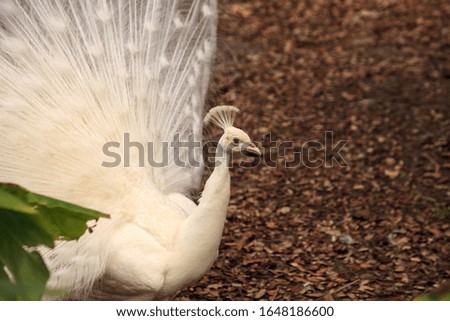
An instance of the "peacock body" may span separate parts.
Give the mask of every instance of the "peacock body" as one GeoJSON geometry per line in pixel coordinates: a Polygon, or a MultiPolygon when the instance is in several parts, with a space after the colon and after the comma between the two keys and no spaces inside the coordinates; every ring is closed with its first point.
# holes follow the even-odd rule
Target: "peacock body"
{"type": "Polygon", "coordinates": [[[217,255],[230,193],[227,157],[232,150],[249,149],[259,153],[247,135],[231,125],[236,109],[224,106],[211,110],[208,119],[225,129],[221,141],[223,163],[215,168],[206,184],[198,205],[189,198],[191,191],[199,187],[202,173],[202,149],[165,148],[165,143],[190,142],[201,144],[204,103],[216,41],[217,9],[215,0],[180,1],[176,0],[38,0],[34,1],[0,0],[0,181],[18,184],[30,190],[110,214],[111,219],[102,219],[77,241],[60,241],[54,249],[40,249],[51,272],[48,288],[65,288],[72,299],[168,299],[176,292],[199,278],[210,269],[217,255]],[[114,149],[121,162],[115,166],[105,166],[105,144],[113,142],[123,147],[127,139],[145,146],[152,141],[152,148],[146,150],[147,156],[155,160],[166,160],[165,166],[151,166],[148,162],[142,163],[138,152],[124,155],[124,149],[114,149]],[[124,166],[125,155],[130,159],[128,166],[124,166]]]}

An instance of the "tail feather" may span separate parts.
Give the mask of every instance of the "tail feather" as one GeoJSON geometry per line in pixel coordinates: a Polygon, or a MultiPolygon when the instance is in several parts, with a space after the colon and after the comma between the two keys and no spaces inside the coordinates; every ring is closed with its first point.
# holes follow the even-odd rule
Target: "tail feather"
{"type": "Polygon", "coordinates": [[[152,199],[161,200],[160,193],[186,193],[200,182],[202,166],[179,166],[192,157],[201,165],[201,148],[192,155],[186,149],[180,149],[178,158],[173,148],[164,156],[163,142],[172,143],[187,141],[201,142],[203,106],[208,82],[211,61],[215,50],[216,17],[216,0],[37,0],[33,1],[11,0],[0,0],[0,181],[20,184],[35,192],[55,197],[111,214],[112,221],[99,221],[93,235],[85,235],[76,242],[62,242],[52,251],[41,250],[52,273],[49,287],[62,287],[82,294],[88,292],[105,271],[105,265],[112,249],[109,245],[114,229],[133,219],[133,213],[142,212],[142,206],[152,216],[145,219],[148,224],[157,224],[155,230],[165,222],[160,213],[151,211],[152,199]],[[167,167],[150,166],[146,161],[141,168],[136,146],[130,154],[130,168],[124,168],[126,139],[147,146],[148,158],[158,161],[167,156],[167,167]],[[108,142],[117,142],[122,148],[113,149],[122,161],[114,168],[102,166],[109,158],[104,149],[108,142]],[[153,148],[149,151],[147,142],[153,142],[153,148]]]}
{"type": "MultiPolygon", "coordinates": [[[[214,0],[175,1],[157,0],[140,1],[84,0],[41,0],[25,2],[17,0],[1,0],[0,27],[0,149],[0,180],[22,184],[33,190],[67,198],[68,192],[83,194],[83,178],[105,170],[100,165],[107,159],[102,148],[108,142],[124,143],[124,133],[129,133],[132,140],[147,146],[147,142],[153,142],[153,148],[148,156],[158,160],[163,156],[163,142],[172,143],[177,133],[180,141],[187,141],[191,135],[196,143],[201,141],[203,107],[211,62],[215,50],[216,4],[214,0]]],[[[175,192],[186,193],[199,182],[202,166],[179,166],[174,149],[168,148],[168,167],[145,166],[141,170],[147,181],[164,193],[175,192]]],[[[95,178],[99,193],[110,187],[111,182],[95,178]]],[[[187,163],[189,152],[181,148],[179,157],[182,162],[187,163]]],[[[201,164],[201,149],[192,156],[201,164]]],[[[124,159],[123,148],[114,151],[124,159]]],[[[117,175],[123,175],[123,170],[117,170],[117,175]]]]}

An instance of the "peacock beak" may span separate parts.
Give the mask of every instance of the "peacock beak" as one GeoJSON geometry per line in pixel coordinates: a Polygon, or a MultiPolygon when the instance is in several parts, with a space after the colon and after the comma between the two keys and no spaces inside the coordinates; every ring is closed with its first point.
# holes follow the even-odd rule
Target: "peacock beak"
{"type": "Polygon", "coordinates": [[[250,143],[245,146],[245,151],[253,155],[261,156],[262,154],[258,147],[253,143],[250,143]]]}

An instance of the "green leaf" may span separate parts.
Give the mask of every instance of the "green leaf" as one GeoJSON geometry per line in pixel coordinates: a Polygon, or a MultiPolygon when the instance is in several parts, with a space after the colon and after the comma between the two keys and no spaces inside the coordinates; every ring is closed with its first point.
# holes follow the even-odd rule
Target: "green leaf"
{"type": "Polygon", "coordinates": [[[40,255],[35,251],[26,251],[19,242],[14,242],[14,237],[2,228],[0,240],[0,259],[1,265],[6,267],[13,277],[14,280],[2,281],[2,285],[9,284],[9,286],[1,286],[0,299],[9,300],[13,298],[15,293],[15,300],[39,300],[45,290],[45,286],[49,276],[49,273],[40,255]],[[26,287],[27,291],[20,290],[26,287]]]}
{"type": "Polygon", "coordinates": [[[1,268],[0,271],[0,281],[5,280],[9,280],[9,278],[7,274],[3,268],[1,268]]]}
{"type": "Polygon", "coordinates": [[[54,243],[54,237],[47,229],[43,229],[42,226],[35,217],[16,212],[0,209],[0,241],[17,243],[31,247],[33,246],[44,245],[52,247],[54,243]]]}
{"type": "Polygon", "coordinates": [[[35,209],[31,207],[25,202],[18,197],[17,197],[7,189],[13,189],[17,188],[13,185],[0,184],[0,209],[11,210],[20,212],[24,214],[31,214],[29,215],[36,214],[35,209]]]}
{"type": "Polygon", "coordinates": [[[438,293],[431,293],[422,295],[415,299],[417,301],[450,301],[450,290],[446,291],[448,292],[438,293]]]}
{"type": "Polygon", "coordinates": [[[43,291],[42,287],[31,284],[13,283],[9,281],[0,280],[0,300],[7,301],[12,301],[16,300],[25,301],[25,300],[29,301],[31,300],[36,301],[41,299],[43,291]]]}
{"type": "MultiPolygon", "coordinates": [[[[3,209],[23,214],[34,215],[35,224],[37,224],[55,239],[60,238],[68,240],[78,239],[86,229],[86,221],[110,216],[101,213],[97,211],[81,207],[73,204],[30,192],[23,188],[16,185],[0,183],[0,209],[3,209]]],[[[48,243],[41,243],[48,245],[48,243]]]]}
{"type": "Polygon", "coordinates": [[[44,262],[39,253],[32,248],[43,244],[48,247],[54,247],[54,241],[59,239],[70,240],[77,239],[84,234],[87,227],[86,222],[90,220],[109,217],[109,216],[96,211],[34,193],[15,185],[0,183],[0,300],[38,300],[42,297],[49,274],[44,262]]]}

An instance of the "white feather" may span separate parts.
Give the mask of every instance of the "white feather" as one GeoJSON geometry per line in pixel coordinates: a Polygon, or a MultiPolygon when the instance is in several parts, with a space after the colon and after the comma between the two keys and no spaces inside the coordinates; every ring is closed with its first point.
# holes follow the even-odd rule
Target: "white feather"
{"type": "MultiPolygon", "coordinates": [[[[52,251],[44,251],[46,261],[53,273],[49,287],[67,287],[76,298],[94,293],[93,286],[108,275],[115,272],[114,283],[121,272],[108,270],[112,263],[125,253],[117,249],[130,245],[129,256],[145,253],[160,253],[158,262],[147,262],[149,270],[156,270],[146,282],[147,298],[157,297],[158,283],[164,272],[164,249],[170,248],[177,226],[196,205],[182,196],[199,185],[202,167],[180,167],[175,164],[173,150],[169,150],[169,165],[165,167],[125,167],[106,168],[101,165],[104,160],[103,144],[113,141],[124,144],[124,133],[129,133],[132,140],[144,144],[154,142],[154,155],[162,155],[161,142],[173,142],[176,133],[185,142],[191,134],[196,142],[201,142],[203,107],[215,45],[217,16],[215,0],[178,1],[174,0],[38,0],[34,1],[0,0],[0,166],[0,181],[19,184],[31,190],[111,214],[112,219],[99,221],[92,234],[86,234],[77,242],[62,242],[52,251]],[[140,241],[135,239],[146,230],[140,241]]],[[[130,288],[143,291],[137,280],[130,288]]],[[[193,155],[201,163],[201,148],[193,155]]],[[[131,266],[128,280],[145,276],[134,276],[131,266]]],[[[188,153],[182,150],[181,160],[187,161],[188,153]]],[[[179,289],[173,284],[173,291],[179,289]]]]}
{"type": "Polygon", "coordinates": [[[233,126],[234,121],[237,114],[240,110],[236,107],[232,106],[216,106],[210,110],[207,114],[204,119],[204,123],[207,124],[211,123],[223,129],[233,126]]]}

